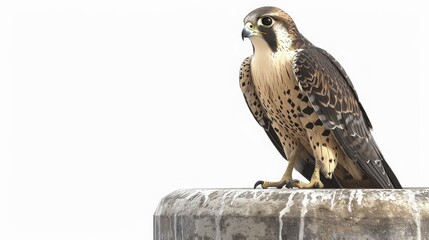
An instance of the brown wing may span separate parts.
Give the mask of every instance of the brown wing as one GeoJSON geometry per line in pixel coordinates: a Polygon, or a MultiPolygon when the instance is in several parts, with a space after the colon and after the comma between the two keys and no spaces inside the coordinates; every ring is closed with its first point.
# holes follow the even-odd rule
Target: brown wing
{"type": "Polygon", "coordinates": [[[293,65],[295,76],[299,82],[302,89],[306,92],[311,103],[325,127],[331,130],[342,149],[349,157],[358,163],[365,173],[376,181],[382,188],[401,188],[400,183],[385,161],[371,134],[371,124],[359,100],[355,90],[350,80],[344,70],[336,60],[324,50],[317,48],[311,48],[300,51],[294,58],[293,65]]]}
{"type": "MultiPolygon", "coordinates": [[[[247,57],[243,62],[240,69],[240,86],[248,107],[255,119],[259,124],[263,128],[273,144],[282,156],[287,160],[286,156],[279,138],[278,137],[271,124],[272,124],[271,120],[267,116],[263,107],[259,100],[252,80],[250,68],[251,57],[247,57]]],[[[314,158],[309,161],[297,161],[302,163],[302,166],[299,167],[299,172],[306,178],[310,181],[314,168],[314,158]]],[[[340,188],[341,186],[336,179],[327,179],[321,176],[321,180],[322,180],[326,188],[340,188]]],[[[311,155],[307,157],[312,158],[311,155]]]]}

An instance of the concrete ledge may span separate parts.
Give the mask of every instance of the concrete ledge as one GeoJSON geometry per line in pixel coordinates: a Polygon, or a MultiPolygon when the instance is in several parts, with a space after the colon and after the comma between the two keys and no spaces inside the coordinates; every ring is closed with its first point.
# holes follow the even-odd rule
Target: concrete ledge
{"type": "Polygon", "coordinates": [[[310,190],[284,189],[280,190],[274,189],[259,190],[241,189],[191,189],[174,191],[162,199],[154,215],[154,240],[175,239],[185,240],[204,239],[247,240],[294,239],[429,239],[429,189],[379,190],[380,189],[352,190],[342,189],[310,190]]]}

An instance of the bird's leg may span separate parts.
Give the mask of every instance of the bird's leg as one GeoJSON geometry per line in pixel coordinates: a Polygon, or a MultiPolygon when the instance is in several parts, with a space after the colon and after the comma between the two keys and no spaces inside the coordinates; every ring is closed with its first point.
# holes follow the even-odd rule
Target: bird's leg
{"type": "Polygon", "coordinates": [[[263,189],[265,189],[269,187],[275,187],[280,189],[281,188],[286,185],[290,182],[292,178],[292,174],[294,167],[296,161],[303,149],[303,146],[299,145],[293,150],[288,158],[288,165],[280,181],[273,182],[265,181],[257,181],[254,186],[255,189],[258,185],[261,185],[263,189]]]}
{"type": "Polygon", "coordinates": [[[292,183],[293,187],[296,187],[301,189],[306,188],[323,188],[324,186],[322,182],[320,180],[320,166],[321,162],[318,160],[316,160],[315,163],[315,168],[311,178],[310,183],[305,183],[298,181],[299,182],[294,182],[292,183]]]}

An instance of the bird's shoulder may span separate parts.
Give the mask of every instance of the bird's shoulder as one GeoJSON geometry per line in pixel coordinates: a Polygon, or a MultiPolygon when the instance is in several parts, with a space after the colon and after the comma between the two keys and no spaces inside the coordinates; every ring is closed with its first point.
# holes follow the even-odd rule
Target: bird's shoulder
{"type": "Polygon", "coordinates": [[[255,119],[259,124],[261,126],[266,129],[269,127],[269,122],[262,105],[256,93],[256,89],[252,80],[251,71],[251,56],[244,59],[240,67],[239,80],[240,87],[248,107],[255,119]]]}

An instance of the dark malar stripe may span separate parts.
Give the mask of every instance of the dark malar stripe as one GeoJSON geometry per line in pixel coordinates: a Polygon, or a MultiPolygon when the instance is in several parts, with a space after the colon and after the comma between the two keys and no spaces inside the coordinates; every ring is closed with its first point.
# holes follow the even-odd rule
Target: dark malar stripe
{"type": "Polygon", "coordinates": [[[277,52],[278,49],[277,44],[277,39],[276,35],[273,30],[272,28],[268,28],[270,29],[265,30],[263,36],[264,40],[266,41],[270,48],[273,53],[277,52]]]}

